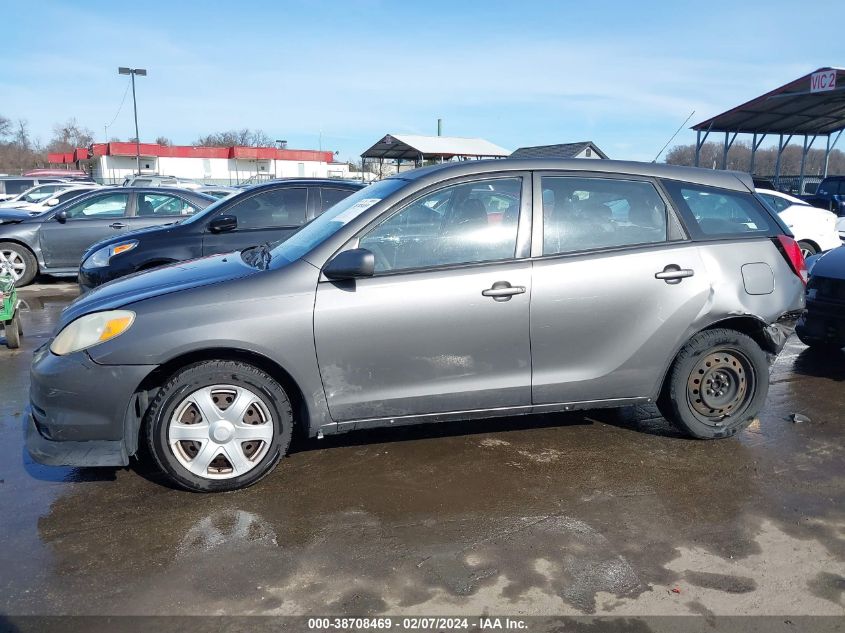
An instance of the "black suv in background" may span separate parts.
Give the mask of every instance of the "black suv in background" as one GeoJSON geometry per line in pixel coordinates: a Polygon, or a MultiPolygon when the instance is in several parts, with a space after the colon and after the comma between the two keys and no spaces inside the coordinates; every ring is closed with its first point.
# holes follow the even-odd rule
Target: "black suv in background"
{"type": "Polygon", "coordinates": [[[819,185],[814,195],[805,197],[807,202],[816,207],[830,210],[840,217],[845,216],[845,176],[836,176],[823,179],[819,185]]]}
{"type": "Polygon", "coordinates": [[[136,272],[213,254],[242,250],[265,243],[281,241],[332,206],[363,187],[363,183],[331,179],[295,178],[276,180],[252,186],[220,200],[193,216],[176,223],[113,237],[94,244],[83,256],[78,278],[81,290],[86,291],[114,279],[136,272]]]}

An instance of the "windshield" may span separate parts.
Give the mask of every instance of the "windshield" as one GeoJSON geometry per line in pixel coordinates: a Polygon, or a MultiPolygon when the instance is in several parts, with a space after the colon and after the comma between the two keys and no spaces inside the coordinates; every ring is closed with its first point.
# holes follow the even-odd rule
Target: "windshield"
{"type": "Polygon", "coordinates": [[[58,185],[39,185],[31,188],[21,193],[11,200],[18,202],[34,203],[41,201],[51,195],[57,189],[58,185]]]}
{"type": "Polygon", "coordinates": [[[289,238],[274,248],[271,253],[273,258],[279,257],[289,262],[293,262],[315,248],[365,211],[405,185],[407,181],[400,179],[388,179],[370,185],[358,191],[334,205],[314,220],[303,227],[289,238]]]}

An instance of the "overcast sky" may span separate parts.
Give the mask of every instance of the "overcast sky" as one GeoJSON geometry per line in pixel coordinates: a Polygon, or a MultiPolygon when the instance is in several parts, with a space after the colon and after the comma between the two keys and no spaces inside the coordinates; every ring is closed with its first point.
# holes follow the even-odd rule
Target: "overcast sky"
{"type": "MultiPolygon", "coordinates": [[[[322,130],[322,149],[338,150],[340,159],[355,157],[386,133],[436,134],[436,118],[443,118],[445,135],[483,137],[504,147],[593,140],[614,159],[650,160],[693,109],[691,125],[822,66],[845,66],[842,26],[845,22],[845,2],[605,2],[389,1],[367,0],[278,2],[145,2],[137,6],[113,1],[10,3],[4,7],[0,43],[0,115],[27,119],[33,136],[48,141],[54,123],[74,116],[101,141],[105,135],[126,138],[134,135],[130,94],[117,114],[129,78],[117,74],[117,66],[146,67],[150,76],[137,79],[141,139],[147,142],[164,135],[177,144],[188,144],[201,134],[233,128],[258,128],[296,148],[317,148],[322,130]]],[[[692,142],[694,134],[686,129],[674,142],[692,142]]]]}

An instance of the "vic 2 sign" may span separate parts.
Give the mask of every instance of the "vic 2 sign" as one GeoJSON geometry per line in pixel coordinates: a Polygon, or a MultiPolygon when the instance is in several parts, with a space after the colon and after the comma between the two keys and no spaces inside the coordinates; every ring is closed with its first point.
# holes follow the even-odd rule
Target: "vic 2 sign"
{"type": "Polygon", "coordinates": [[[811,74],[810,91],[812,93],[834,90],[836,87],[836,70],[827,70],[811,74]]]}

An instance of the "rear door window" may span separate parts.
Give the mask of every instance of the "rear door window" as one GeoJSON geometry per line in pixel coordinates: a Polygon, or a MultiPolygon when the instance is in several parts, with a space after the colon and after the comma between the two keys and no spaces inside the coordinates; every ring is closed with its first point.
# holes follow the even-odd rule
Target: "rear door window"
{"type": "Polygon", "coordinates": [[[305,223],[306,217],[306,205],[307,189],[303,187],[283,188],[260,192],[250,197],[235,203],[226,210],[224,214],[236,216],[239,229],[249,229],[272,228],[299,226],[305,223]]]}
{"type": "Polygon", "coordinates": [[[761,202],[750,193],[741,192],[674,181],[663,181],[666,187],[692,229],[697,229],[702,236],[711,237],[723,237],[765,235],[780,232],[778,225],[761,202]]]}
{"type": "Polygon", "coordinates": [[[651,182],[564,176],[542,176],[542,185],[544,239],[543,254],[548,255],[662,242],[668,239],[667,207],[651,182]]]}
{"type": "Polygon", "coordinates": [[[141,216],[153,217],[176,216],[183,216],[192,215],[198,209],[179,197],[165,194],[151,193],[143,193],[138,196],[136,215],[141,216]]]}

